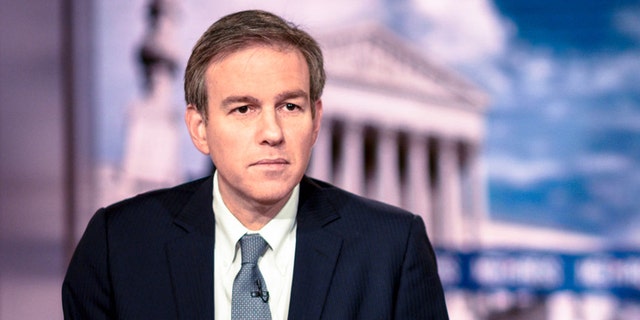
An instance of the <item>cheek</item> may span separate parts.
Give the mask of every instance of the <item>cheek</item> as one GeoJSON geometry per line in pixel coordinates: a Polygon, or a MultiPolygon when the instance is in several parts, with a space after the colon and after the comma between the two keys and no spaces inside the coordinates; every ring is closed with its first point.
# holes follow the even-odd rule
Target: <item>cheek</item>
{"type": "Polygon", "coordinates": [[[234,146],[243,141],[247,139],[248,131],[246,127],[232,123],[228,121],[219,121],[214,124],[209,125],[211,126],[208,131],[208,137],[210,140],[210,145],[215,145],[227,147],[234,146]]]}
{"type": "Polygon", "coordinates": [[[211,150],[211,155],[214,159],[213,160],[218,162],[232,159],[232,158],[241,156],[241,148],[247,144],[242,142],[242,131],[236,130],[222,130],[218,129],[209,131],[208,140],[209,147],[211,150]]]}
{"type": "Polygon", "coordinates": [[[312,147],[314,143],[315,137],[311,126],[307,126],[303,128],[301,128],[291,135],[296,138],[296,143],[298,147],[300,152],[305,153],[310,153],[312,147]]]}

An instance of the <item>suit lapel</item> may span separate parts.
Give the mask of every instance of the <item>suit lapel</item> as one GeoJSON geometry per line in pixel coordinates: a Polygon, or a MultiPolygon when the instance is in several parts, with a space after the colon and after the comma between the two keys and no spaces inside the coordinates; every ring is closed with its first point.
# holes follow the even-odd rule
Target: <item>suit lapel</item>
{"type": "Polygon", "coordinates": [[[339,216],[319,187],[309,179],[305,177],[301,183],[299,208],[297,218],[297,236],[292,289],[289,312],[289,319],[311,319],[320,317],[331,283],[334,268],[337,262],[343,240],[337,235],[328,231],[325,226],[338,219],[339,216]],[[316,316],[312,318],[308,315],[316,316]]]}
{"type": "Polygon", "coordinates": [[[180,228],[186,234],[167,244],[167,254],[179,319],[213,319],[214,315],[213,278],[213,255],[215,235],[215,223],[211,205],[212,195],[212,178],[205,180],[195,192],[190,200],[174,221],[176,228],[180,228]]]}
{"type": "MultiPolygon", "coordinates": [[[[315,319],[320,318],[343,241],[338,235],[327,230],[326,226],[340,218],[321,188],[312,181],[305,177],[301,183],[299,207],[297,217],[297,236],[293,280],[288,319],[315,319]]],[[[203,181],[183,210],[179,213],[174,222],[184,235],[167,244],[167,254],[179,319],[210,319],[214,318],[213,260],[215,233],[215,223],[211,205],[212,197],[212,177],[203,181]]]]}

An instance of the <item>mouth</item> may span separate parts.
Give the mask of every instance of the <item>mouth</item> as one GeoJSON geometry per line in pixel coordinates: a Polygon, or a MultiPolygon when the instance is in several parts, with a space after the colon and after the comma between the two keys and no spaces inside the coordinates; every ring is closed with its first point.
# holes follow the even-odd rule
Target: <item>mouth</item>
{"type": "Polygon", "coordinates": [[[289,164],[290,163],[286,160],[281,158],[278,158],[274,159],[263,159],[255,162],[250,165],[252,166],[280,166],[289,164]]]}

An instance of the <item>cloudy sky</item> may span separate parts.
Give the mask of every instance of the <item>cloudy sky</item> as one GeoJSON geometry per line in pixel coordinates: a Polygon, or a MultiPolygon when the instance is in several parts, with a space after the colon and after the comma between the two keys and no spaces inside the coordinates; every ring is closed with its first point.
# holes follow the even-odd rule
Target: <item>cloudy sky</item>
{"type": "MultiPolygon", "coordinates": [[[[495,218],[578,230],[606,235],[614,241],[640,243],[640,211],[640,122],[640,1],[580,0],[549,1],[471,0],[424,0],[224,1],[189,0],[180,2],[177,54],[184,61],[196,39],[213,20],[233,11],[249,8],[269,9],[298,23],[314,34],[367,21],[377,21],[389,27],[431,59],[442,62],[463,74],[491,96],[485,155],[488,171],[491,215],[495,218]]],[[[107,161],[119,158],[121,151],[120,139],[113,139],[114,133],[123,132],[123,123],[118,120],[124,108],[139,95],[135,62],[130,51],[113,49],[135,47],[142,37],[144,29],[144,0],[101,0],[97,7],[99,34],[95,42],[99,57],[97,84],[98,101],[103,117],[99,155],[107,161]]],[[[177,86],[176,104],[182,104],[181,88],[177,86]]]]}

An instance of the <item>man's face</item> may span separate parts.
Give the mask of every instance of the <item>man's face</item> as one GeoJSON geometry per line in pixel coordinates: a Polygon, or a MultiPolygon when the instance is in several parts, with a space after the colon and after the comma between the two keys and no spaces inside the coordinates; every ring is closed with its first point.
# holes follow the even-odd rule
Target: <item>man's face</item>
{"type": "Polygon", "coordinates": [[[310,102],[310,88],[308,67],[302,54],[296,50],[285,50],[264,46],[254,46],[236,52],[209,66],[205,75],[208,95],[208,121],[206,125],[198,120],[199,113],[191,106],[187,112],[187,122],[194,142],[200,151],[210,155],[217,168],[220,191],[230,209],[239,204],[243,206],[271,206],[286,202],[292,190],[301,179],[309,162],[312,147],[319,131],[322,112],[321,101],[310,102]],[[316,117],[312,116],[312,102],[316,107],[316,117]]]}

